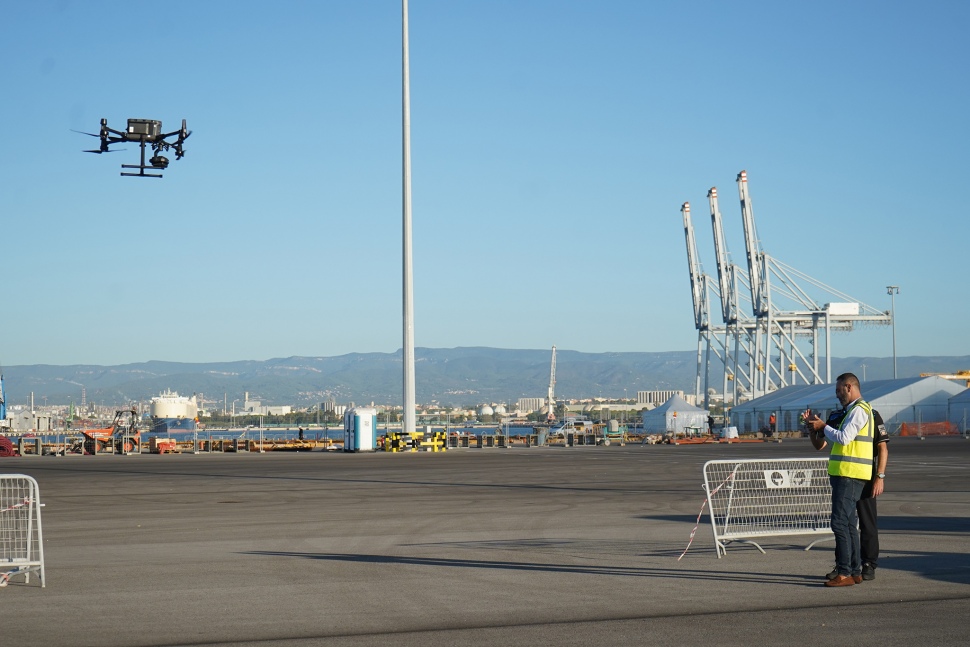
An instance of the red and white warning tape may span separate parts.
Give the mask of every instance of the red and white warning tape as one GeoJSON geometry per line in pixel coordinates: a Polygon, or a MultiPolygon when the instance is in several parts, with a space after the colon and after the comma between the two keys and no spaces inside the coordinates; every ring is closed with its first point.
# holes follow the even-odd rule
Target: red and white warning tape
{"type": "Polygon", "coordinates": [[[6,508],[0,509],[0,513],[9,511],[21,508],[31,503],[31,499],[26,497],[22,502],[14,504],[6,508]]]}
{"type": "Polygon", "coordinates": [[[722,483],[717,486],[714,490],[710,492],[703,502],[694,527],[690,533],[688,545],[683,552],[676,561],[680,561],[684,555],[688,552],[700,523],[701,518],[708,501],[712,497],[727,483],[731,481],[735,478],[736,473],[740,466],[739,463],[725,479],[722,483]]]}

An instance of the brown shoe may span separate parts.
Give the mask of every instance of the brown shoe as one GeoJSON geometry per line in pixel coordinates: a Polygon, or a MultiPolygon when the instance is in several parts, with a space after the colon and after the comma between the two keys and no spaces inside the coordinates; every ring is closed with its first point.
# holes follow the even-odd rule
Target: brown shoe
{"type": "Polygon", "coordinates": [[[856,583],[855,579],[851,576],[839,575],[831,580],[825,581],[825,586],[831,587],[835,587],[850,586],[856,583]]]}
{"type": "Polygon", "coordinates": [[[855,584],[861,584],[863,581],[863,577],[860,573],[859,575],[853,575],[851,576],[855,584]]]}

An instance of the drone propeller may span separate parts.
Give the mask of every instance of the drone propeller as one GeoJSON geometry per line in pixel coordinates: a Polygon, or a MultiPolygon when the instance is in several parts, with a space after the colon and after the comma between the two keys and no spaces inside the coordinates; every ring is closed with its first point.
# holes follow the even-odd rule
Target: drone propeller
{"type": "Polygon", "coordinates": [[[100,137],[100,135],[77,130],[71,129],[72,132],[76,132],[76,133],[88,135],[94,137],[100,137]]]}
{"type": "Polygon", "coordinates": [[[128,149],[106,149],[104,150],[85,150],[82,152],[94,153],[99,154],[101,153],[120,152],[127,150],[128,149]]]}
{"type": "Polygon", "coordinates": [[[182,159],[185,154],[183,147],[184,142],[192,133],[192,131],[187,129],[187,124],[185,119],[183,119],[180,131],[178,131],[178,137],[176,141],[172,146],[174,148],[176,155],[176,159],[182,159]]]}

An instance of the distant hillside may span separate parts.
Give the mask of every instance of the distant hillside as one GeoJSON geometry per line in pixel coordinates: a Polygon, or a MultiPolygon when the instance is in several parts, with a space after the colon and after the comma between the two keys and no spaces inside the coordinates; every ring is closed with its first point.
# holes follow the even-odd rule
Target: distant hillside
{"type": "MultiPolygon", "coordinates": [[[[80,403],[82,385],[88,401],[111,406],[146,400],[168,388],[184,395],[201,392],[207,400],[242,400],[244,392],[266,404],[305,406],[331,398],[340,403],[400,403],[402,397],[402,353],[356,353],[334,357],[293,357],[267,360],[212,363],[179,363],[155,361],[117,366],[74,365],[70,366],[35,365],[4,368],[7,404],[25,404],[32,391],[37,404],[80,403]]],[[[485,402],[512,402],[521,397],[544,397],[548,386],[551,350],[518,350],[473,347],[446,349],[416,348],[416,394],[418,402],[473,406],[485,402]]],[[[556,396],[570,398],[597,397],[634,397],[638,390],[673,389],[693,392],[696,358],[694,350],[653,353],[587,353],[558,350],[556,396]]],[[[956,357],[909,357],[897,359],[899,377],[915,376],[922,372],[944,372],[970,369],[970,356],[956,357]]],[[[892,358],[833,358],[833,373],[852,371],[869,379],[892,378],[892,358]]]]}

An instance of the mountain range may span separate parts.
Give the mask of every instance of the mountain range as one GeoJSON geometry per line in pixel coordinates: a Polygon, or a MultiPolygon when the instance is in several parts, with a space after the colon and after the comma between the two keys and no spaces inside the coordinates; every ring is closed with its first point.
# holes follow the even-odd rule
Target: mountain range
{"type": "MultiPolygon", "coordinates": [[[[114,366],[82,365],[14,365],[3,369],[7,405],[27,403],[32,393],[37,404],[80,403],[83,388],[87,401],[110,406],[145,401],[167,389],[185,395],[202,394],[206,402],[242,401],[245,393],[266,405],[310,406],[331,399],[339,404],[356,403],[401,404],[403,387],[402,352],[389,353],[354,353],[332,357],[296,357],[226,362],[190,363],[155,361],[114,366]]],[[[463,347],[448,349],[416,348],[415,353],[416,397],[418,402],[470,407],[483,403],[515,402],[519,397],[545,397],[549,385],[551,350],[540,350],[463,347]]],[[[697,356],[695,351],[587,353],[567,350],[557,350],[556,397],[561,398],[636,398],[636,391],[673,389],[693,393],[697,356]]],[[[924,372],[953,372],[970,369],[970,357],[897,357],[897,376],[910,378],[924,372]]],[[[893,378],[893,358],[853,358],[832,359],[833,376],[850,370],[865,380],[893,378]]],[[[713,372],[711,388],[719,389],[718,379],[713,372]]]]}

